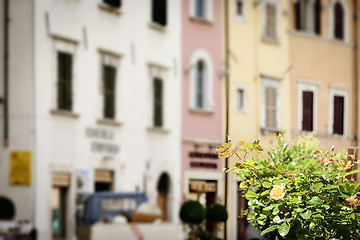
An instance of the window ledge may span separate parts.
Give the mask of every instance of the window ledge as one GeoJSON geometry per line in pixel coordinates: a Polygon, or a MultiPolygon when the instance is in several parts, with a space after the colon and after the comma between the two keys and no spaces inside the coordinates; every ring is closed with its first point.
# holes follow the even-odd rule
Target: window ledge
{"type": "Polygon", "coordinates": [[[261,127],[261,132],[264,136],[265,135],[269,133],[274,133],[278,134],[283,131],[277,128],[263,127],[261,127]]]}
{"type": "Polygon", "coordinates": [[[214,114],[214,111],[212,110],[202,109],[192,108],[191,107],[190,112],[202,114],[214,114]]]}
{"type": "Polygon", "coordinates": [[[79,118],[79,114],[74,113],[70,111],[64,110],[54,109],[49,112],[52,114],[58,116],[73,118],[79,118]]]}
{"type": "Polygon", "coordinates": [[[191,15],[190,20],[195,22],[207,24],[212,25],[213,23],[213,21],[205,18],[195,17],[197,16],[192,16],[191,15]]]}
{"type": "Polygon", "coordinates": [[[119,16],[123,13],[122,12],[120,8],[113,7],[109,5],[102,3],[101,2],[98,6],[100,7],[98,8],[102,10],[116,15],[119,16]]]}
{"type": "Polygon", "coordinates": [[[98,124],[111,126],[116,127],[120,127],[122,124],[122,122],[119,122],[112,119],[98,119],[97,122],[98,124]]]}
{"type": "Polygon", "coordinates": [[[262,37],[262,41],[263,41],[267,43],[278,45],[280,45],[280,42],[278,38],[271,38],[264,36],[262,37]]]}
{"type": "Polygon", "coordinates": [[[156,133],[165,134],[169,133],[169,130],[167,129],[162,128],[158,127],[149,127],[146,129],[150,132],[156,133]]]}
{"type": "Polygon", "coordinates": [[[155,22],[149,22],[148,25],[149,27],[160,32],[164,32],[165,33],[167,31],[166,26],[164,26],[155,22]]]}

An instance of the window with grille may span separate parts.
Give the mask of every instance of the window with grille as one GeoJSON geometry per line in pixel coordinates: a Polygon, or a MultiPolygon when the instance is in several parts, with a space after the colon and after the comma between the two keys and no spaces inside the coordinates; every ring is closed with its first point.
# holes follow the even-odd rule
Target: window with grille
{"type": "Polygon", "coordinates": [[[153,123],[154,127],[163,127],[163,83],[162,79],[156,78],[153,81],[153,123]]]}
{"type": "Polygon", "coordinates": [[[166,26],[167,24],[167,0],[152,0],[152,22],[156,23],[162,26],[166,26]]]}
{"type": "Polygon", "coordinates": [[[337,2],[334,6],[333,10],[334,12],[334,38],[336,39],[343,40],[344,38],[344,9],[341,3],[339,2],[337,2]]]}
{"type": "Polygon", "coordinates": [[[333,127],[333,133],[343,135],[344,133],[344,97],[335,95],[334,98],[334,104],[333,127]]]}
{"type": "Polygon", "coordinates": [[[265,37],[269,39],[275,40],[277,38],[276,29],[276,22],[277,24],[276,17],[276,5],[273,3],[267,2],[265,6],[266,17],[265,24],[265,37]]]}
{"type": "Polygon", "coordinates": [[[116,105],[116,70],[115,66],[103,65],[103,117],[106,119],[115,119],[116,105]]]}
{"type": "Polygon", "coordinates": [[[103,0],[104,3],[112,7],[119,8],[121,7],[121,0],[103,0]]]}
{"type": "Polygon", "coordinates": [[[314,97],[314,93],[311,91],[303,91],[302,94],[303,109],[302,110],[302,130],[305,131],[313,131],[313,126],[314,108],[313,103],[314,97]]]}
{"type": "Polygon", "coordinates": [[[59,110],[63,110],[70,111],[72,110],[72,61],[72,55],[68,53],[62,52],[58,52],[57,54],[58,70],[57,68],[58,75],[57,90],[57,106],[59,110]]]}

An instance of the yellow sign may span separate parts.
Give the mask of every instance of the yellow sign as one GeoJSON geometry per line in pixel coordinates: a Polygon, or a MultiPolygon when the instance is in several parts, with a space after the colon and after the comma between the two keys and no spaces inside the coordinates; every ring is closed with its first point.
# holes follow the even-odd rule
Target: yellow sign
{"type": "Polygon", "coordinates": [[[32,155],[30,151],[14,151],[10,153],[10,185],[16,185],[29,186],[31,185],[32,173],[32,155]]]}

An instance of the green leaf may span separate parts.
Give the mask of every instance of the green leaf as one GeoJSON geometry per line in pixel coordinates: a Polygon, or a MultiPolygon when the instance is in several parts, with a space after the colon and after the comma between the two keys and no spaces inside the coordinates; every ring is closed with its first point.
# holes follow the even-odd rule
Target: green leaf
{"type": "Polygon", "coordinates": [[[276,226],[271,226],[267,228],[261,232],[261,234],[262,236],[266,234],[267,233],[274,231],[276,228],[276,226]]]}
{"type": "Polygon", "coordinates": [[[281,223],[283,221],[279,216],[275,216],[273,220],[273,222],[277,223],[281,223]]]}
{"type": "Polygon", "coordinates": [[[242,181],[239,186],[240,190],[246,189],[248,186],[247,182],[246,181],[242,181]]]}
{"type": "Polygon", "coordinates": [[[273,184],[269,182],[263,182],[263,184],[265,188],[269,188],[273,187],[273,184]]]}
{"type": "Polygon", "coordinates": [[[250,150],[254,150],[254,144],[252,143],[248,143],[244,144],[244,147],[249,149],[250,150]]]}
{"type": "Polygon", "coordinates": [[[355,170],[348,172],[344,172],[339,175],[342,177],[343,177],[351,175],[359,172],[360,170],[355,170]]]}
{"type": "Polygon", "coordinates": [[[322,200],[318,197],[317,198],[316,196],[312,198],[309,202],[310,204],[315,205],[321,205],[322,204],[322,200]]]}
{"type": "Polygon", "coordinates": [[[287,235],[290,229],[290,225],[288,223],[284,222],[278,229],[279,234],[283,237],[287,235]]]}
{"type": "Polygon", "coordinates": [[[259,195],[254,192],[255,191],[250,190],[245,194],[245,198],[249,200],[255,198],[259,197],[257,196],[259,195]]]}
{"type": "Polygon", "coordinates": [[[313,187],[313,188],[315,191],[321,189],[323,187],[323,183],[316,183],[313,187]]]}
{"type": "Polygon", "coordinates": [[[301,216],[305,219],[310,219],[311,215],[312,215],[312,211],[310,210],[305,211],[307,212],[301,213],[301,216]]]}
{"type": "Polygon", "coordinates": [[[243,149],[239,149],[235,151],[237,152],[247,152],[247,150],[242,148],[243,149]]]}

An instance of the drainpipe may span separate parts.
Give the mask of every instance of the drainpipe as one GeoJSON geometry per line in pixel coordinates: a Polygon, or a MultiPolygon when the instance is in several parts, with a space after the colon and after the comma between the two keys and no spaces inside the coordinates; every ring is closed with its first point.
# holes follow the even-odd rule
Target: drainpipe
{"type": "Polygon", "coordinates": [[[3,143],[5,147],[7,147],[9,143],[9,125],[8,104],[8,88],[9,78],[8,80],[9,72],[9,0],[4,0],[4,71],[4,95],[2,100],[4,105],[3,107],[4,109],[4,129],[3,143]]]}
{"type": "MultiPolygon", "coordinates": [[[[225,66],[226,70],[225,79],[225,111],[225,142],[227,142],[227,137],[229,134],[229,71],[230,67],[229,63],[230,61],[230,57],[229,40],[230,42],[229,35],[229,15],[228,6],[229,8],[228,0],[225,0],[224,3],[225,12],[224,10],[225,18],[225,24],[224,28],[225,32],[224,31],[225,41],[225,66]]],[[[224,199],[225,203],[224,205],[226,210],[227,210],[228,204],[228,173],[225,173],[225,194],[224,199]]],[[[224,240],[227,240],[227,221],[225,221],[224,224],[224,240]]],[[[225,161],[225,168],[228,168],[228,158],[226,158],[225,161]]]]}
{"type": "Polygon", "coordinates": [[[353,86],[354,100],[354,108],[353,113],[355,117],[354,118],[354,133],[355,131],[353,147],[357,147],[358,145],[358,128],[359,122],[358,124],[359,118],[359,111],[358,107],[359,107],[358,101],[359,93],[358,76],[359,78],[358,69],[358,52],[359,48],[358,39],[358,6],[357,1],[359,0],[353,0],[354,16],[353,28],[354,36],[354,50],[353,55],[354,53],[353,62],[354,69],[353,73],[354,75],[353,80],[354,88],[353,86]]]}

